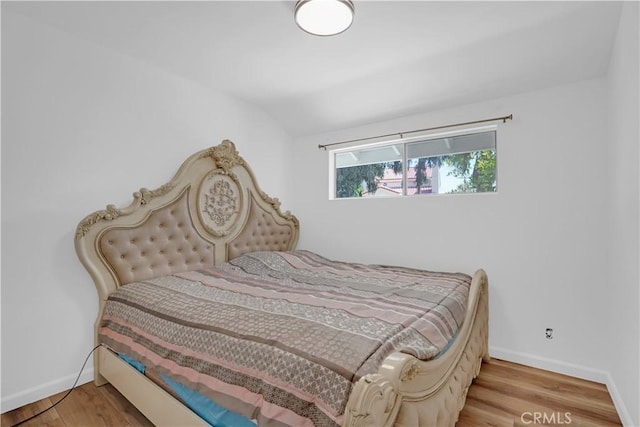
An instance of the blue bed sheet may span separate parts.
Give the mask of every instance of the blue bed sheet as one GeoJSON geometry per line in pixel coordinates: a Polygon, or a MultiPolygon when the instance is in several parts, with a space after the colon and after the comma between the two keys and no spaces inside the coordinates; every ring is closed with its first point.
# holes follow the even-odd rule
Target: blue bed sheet
{"type": "MultiPolygon", "coordinates": [[[[230,411],[214,402],[205,396],[173,380],[165,375],[161,374],[162,379],[185,404],[199,416],[213,427],[256,427],[255,423],[247,418],[234,412],[230,411]]],[[[145,365],[131,357],[125,354],[119,354],[119,357],[144,375],[146,369],[145,365]]]]}

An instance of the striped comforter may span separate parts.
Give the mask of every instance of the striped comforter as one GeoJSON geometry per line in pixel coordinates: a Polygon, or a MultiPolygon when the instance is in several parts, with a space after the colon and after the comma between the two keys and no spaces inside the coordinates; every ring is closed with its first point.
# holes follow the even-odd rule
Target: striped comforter
{"type": "Polygon", "coordinates": [[[425,360],[435,357],[447,344],[463,321],[471,278],[464,274],[437,273],[405,268],[334,262],[308,251],[258,252],[244,255],[215,268],[176,274],[126,285],[110,296],[106,304],[99,334],[100,340],[117,352],[128,354],[156,371],[201,393],[228,409],[258,421],[260,426],[339,426],[353,384],[363,375],[376,372],[383,359],[392,351],[399,350],[425,360]]]}

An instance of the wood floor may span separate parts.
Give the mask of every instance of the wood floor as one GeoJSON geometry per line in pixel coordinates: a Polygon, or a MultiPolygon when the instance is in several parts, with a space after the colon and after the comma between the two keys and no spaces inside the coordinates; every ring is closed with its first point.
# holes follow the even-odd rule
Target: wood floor
{"type": "MultiPolygon", "coordinates": [[[[604,385],[494,359],[489,363],[483,364],[479,375],[469,390],[465,407],[461,413],[457,427],[503,426],[514,427],[535,427],[544,425],[581,426],[605,427],[622,425],[612,401],[604,385]]],[[[112,427],[145,427],[153,425],[111,386],[95,387],[91,382],[76,389],[63,401],[53,409],[22,426],[83,427],[105,426],[112,427]]],[[[1,415],[2,427],[10,427],[49,406],[61,398],[65,392],[1,415]]]]}
{"type": "Polygon", "coordinates": [[[605,385],[499,360],[493,358],[490,363],[483,364],[479,375],[469,389],[465,406],[456,427],[494,426],[523,426],[534,427],[542,425],[585,426],[601,427],[622,425],[611,398],[605,385]]]}

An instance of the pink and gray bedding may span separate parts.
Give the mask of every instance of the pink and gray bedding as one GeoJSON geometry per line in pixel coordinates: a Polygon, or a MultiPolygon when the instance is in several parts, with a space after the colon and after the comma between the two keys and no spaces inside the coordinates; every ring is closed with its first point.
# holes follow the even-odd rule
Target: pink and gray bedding
{"type": "Polygon", "coordinates": [[[172,275],[126,285],[110,296],[106,304],[99,334],[100,340],[117,352],[127,354],[156,371],[197,391],[230,410],[257,421],[260,426],[339,426],[353,384],[363,375],[376,372],[383,359],[393,351],[407,352],[423,360],[434,358],[444,348],[463,322],[471,277],[464,274],[437,273],[406,268],[343,263],[332,261],[307,251],[257,252],[243,255],[217,267],[172,275]]]}

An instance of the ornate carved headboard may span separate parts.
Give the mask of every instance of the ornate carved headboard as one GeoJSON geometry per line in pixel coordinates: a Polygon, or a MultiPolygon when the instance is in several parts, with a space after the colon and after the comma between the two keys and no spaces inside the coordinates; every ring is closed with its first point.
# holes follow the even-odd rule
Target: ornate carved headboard
{"type": "Polygon", "coordinates": [[[75,247],[79,258],[94,280],[102,303],[111,292],[126,283],[189,270],[208,267],[234,258],[244,253],[263,250],[290,250],[295,248],[299,232],[299,221],[289,212],[281,213],[279,200],[270,197],[260,190],[250,169],[231,141],[225,140],[219,145],[196,153],[188,158],[169,182],[154,190],[142,189],[133,194],[133,202],[127,207],[121,209],[111,205],[84,218],[78,225],[75,236],[75,247]]]}

